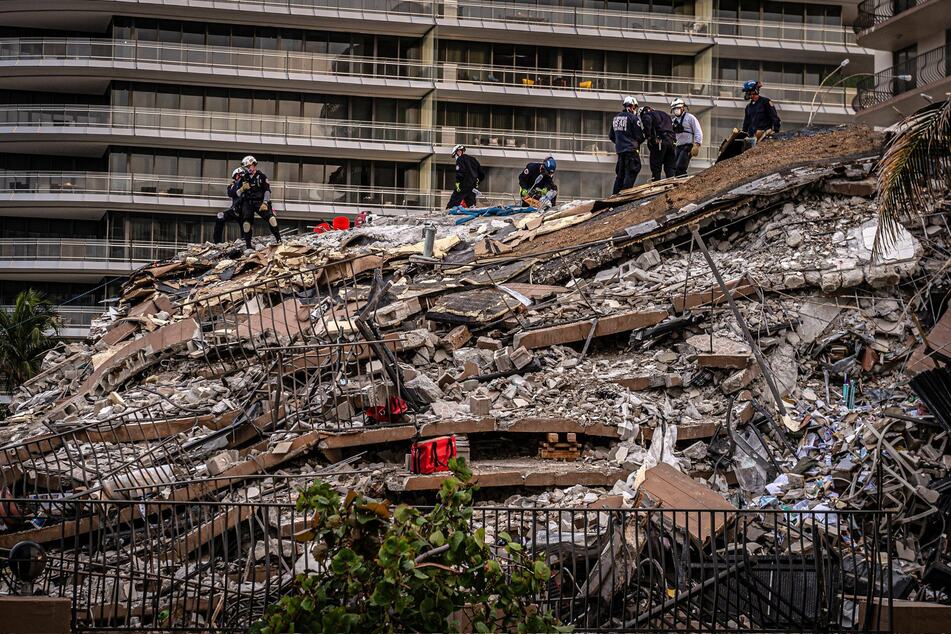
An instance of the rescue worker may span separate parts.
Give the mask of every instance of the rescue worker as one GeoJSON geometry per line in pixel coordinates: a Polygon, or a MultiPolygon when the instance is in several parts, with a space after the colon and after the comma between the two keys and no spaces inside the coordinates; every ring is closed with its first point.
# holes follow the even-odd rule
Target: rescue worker
{"type": "Polygon", "coordinates": [[[466,208],[475,208],[478,194],[477,185],[486,177],[478,160],[467,154],[465,146],[457,143],[452,150],[452,155],[455,160],[455,181],[454,190],[445,209],[450,209],[461,205],[466,208]]]}
{"type": "Polygon", "coordinates": [[[550,156],[540,162],[529,162],[518,177],[521,199],[527,206],[538,207],[541,198],[548,197],[548,202],[554,204],[557,198],[557,187],[553,179],[557,166],[555,159],[550,156]]]}
{"type": "Polygon", "coordinates": [[[760,95],[761,81],[750,80],[744,83],[743,87],[744,97],[751,102],[746,105],[744,120],[742,127],[742,131],[747,133],[754,143],[779,131],[781,122],[776,110],[769,98],[760,95]]]}
{"type": "Polygon", "coordinates": [[[277,219],[274,214],[271,203],[271,193],[269,181],[264,173],[257,170],[257,162],[255,157],[248,155],[242,161],[243,170],[237,190],[241,198],[240,207],[241,211],[242,231],[247,248],[251,249],[252,228],[255,212],[267,222],[271,232],[274,236],[277,243],[281,242],[277,219]]]}
{"type": "Polygon", "coordinates": [[[229,197],[232,201],[231,207],[224,211],[219,211],[217,215],[214,229],[213,240],[216,243],[222,243],[224,228],[228,221],[235,221],[241,230],[240,200],[241,196],[238,190],[243,172],[243,168],[236,168],[232,173],[232,183],[228,185],[227,192],[229,197]]]}
{"type": "Polygon", "coordinates": [[[696,157],[699,153],[703,138],[702,128],[699,121],[693,114],[689,113],[685,101],[681,98],[676,98],[670,103],[673,129],[676,135],[675,156],[675,176],[682,176],[686,174],[692,157],[696,157]]]}
{"type": "Polygon", "coordinates": [[[637,102],[632,96],[628,96],[623,99],[623,110],[613,117],[609,138],[615,145],[616,152],[618,157],[615,170],[616,178],[612,193],[616,194],[622,190],[633,186],[641,167],[639,148],[645,137],[640,120],[637,115],[637,102]]]}
{"type": "Polygon", "coordinates": [[[652,181],[660,180],[662,171],[666,178],[674,177],[675,171],[674,167],[675,159],[674,149],[676,136],[673,130],[671,117],[665,112],[656,110],[649,106],[644,106],[641,111],[641,119],[649,151],[649,163],[651,171],[652,181]]]}

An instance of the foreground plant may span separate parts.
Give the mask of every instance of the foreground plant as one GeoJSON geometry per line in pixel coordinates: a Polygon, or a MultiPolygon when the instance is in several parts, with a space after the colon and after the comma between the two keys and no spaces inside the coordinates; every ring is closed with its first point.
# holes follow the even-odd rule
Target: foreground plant
{"type": "Polygon", "coordinates": [[[60,321],[55,312],[53,303],[37,290],[29,289],[18,294],[10,311],[0,310],[0,381],[6,389],[13,389],[37,374],[46,353],[59,343],[58,332],[60,321]]]}
{"type": "Polygon", "coordinates": [[[326,483],[318,482],[300,493],[297,510],[313,512],[311,527],[296,536],[298,541],[309,542],[317,564],[317,570],[297,576],[295,591],[272,606],[253,630],[262,634],[294,632],[437,632],[458,631],[463,619],[477,632],[548,632],[571,631],[538,607],[534,599],[544,591],[551,573],[544,561],[532,561],[523,548],[504,532],[499,534],[496,552],[486,543],[484,529],[471,530],[472,496],[471,472],[462,461],[450,460],[453,475],[441,484],[436,507],[427,513],[403,504],[393,509],[388,502],[369,499],[352,491],[343,499],[326,483]]]}
{"type": "Polygon", "coordinates": [[[873,247],[877,253],[893,244],[898,235],[900,219],[911,217],[926,210],[926,201],[945,195],[951,188],[951,99],[932,104],[905,118],[894,137],[888,143],[878,167],[879,217],[875,240],[873,247]]]}

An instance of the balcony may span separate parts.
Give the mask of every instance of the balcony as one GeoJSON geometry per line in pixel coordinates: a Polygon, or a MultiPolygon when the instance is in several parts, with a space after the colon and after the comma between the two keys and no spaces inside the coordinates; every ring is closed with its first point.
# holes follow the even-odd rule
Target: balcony
{"type": "Polygon", "coordinates": [[[0,265],[6,277],[42,281],[94,281],[106,276],[125,276],[146,263],[168,258],[178,252],[180,246],[155,243],[135,243],[88,239],[0,239],[0,265]]]}
{"type": "MultiPolygon", "coordinates": [[[[68,304],[55,306],[55,311],[61,321],[59,332],[60,338],[73,339],[83,338],[87,336],[93,319],[97,318],[106,310],[100,306],[80,306],[68,304]]],[[[0,310],[11,312],[15,307],[11,305],[0,305],[0,310]]]]}
{"type": "Polygon", "coordinates": [[[853,26],[858,35],[857,41],[862,46],[880,50],[893,51],[943,32],[951,26],[951,15],[946,0],[863,0],[858,6],[858,15],[853,26]]]}
{"type": "MultiPolygon", "coordinates": [[[[619,108],[620,95],[634,95],[641,103],[666,105],[672,97],[681,96],[687,99],[695,114],[714,107],[742,110],[746,105],[736,82],[715,81],[707,82],[687,77],[668,77],[644,75],[630,75],[583,71],[536,69],[469,65],[444,62],[439,67],[437,90],[451,100],[492,103],[507,102],[516,105],[537,105],[542,97],[546,106],[583,107],[603,109],[619,108]]],[[[782,106],[783,114],[805,119],[810,111],[817,86],[768,83],[763,92],[782,106]]],[[[846,87],[835,87],[821,91],[824,99],[820,112],[826,115],[836,115],[844,122],[852,117],[850,106],[856,90],[846,87]]]]}
{"type": "Polygon", "coordinates": [[[863,81],[859,87],[853,105],[859,120],[874,125],[889,125],[898,120],[898,112],[908,115],[929,103],[921,94],[926,93],[938,101],[951,89],[951,45],[946,45],[926,52],[905,62],[879,72],[863,81]]]}
{"type": "Polygon", "coordinates": [[[432,89],[432,65],[418,61],[239,48],[138,41],[78,38],[0,38],[0,75],[9,79],[8,87],[22,87],[23,77],[48,79],[57,78],[63,90],[100,84],[103,89],[110,79],[178,81],[183,83],[234,86],[238,80],[235,69],[241,69],[240,82],[241,86],[310,92],[332,91],[337,93],[364,94],[371,90],[394,97],[420,98],[432,89]]]}
{"type": "MultiPolygon", "coordinates": [[[[231,204],[226,195],[228,180],[195,178],[178,176],[114,174],[98,172],[0,172],[0,207],[9,212],[30,213],[37,210],[62,209],[72,213],[88,211],[88,217],[99,218],[104,210],[155,211],[174,213],[213,214],[231,204]]],[[[277,181],[271,183],[273,200],[281,217],[300,220],[315,220],[334,215],[355,215],[364,209],[387,215],[414,215],[428,212],[433,206],[428,195],[417,189],[353,186],[312,183],[285,183],[277,181]]]]}
{"type": "Polygon", "coordinates": [[[356,31],[416,35],[422,35],[433,25],[435,0],[247,0],[228,4],[216,0],[80,0],[42,0],[41,5],[7,2],[0,2],[0,14],[7,13],[31,14],[37,18],[37,26],[69,29],[75,27],[77,11],[110,15],[131,15],[163,19],[219,20],[223,12],[230,14],[240,12],[242,18],[260,25],[298,27],[332,19],[342,28],[356,31]]]}
{"type": "Polygon", "coordinates": [[[200,149],[218,149],[226,151],[245,151],[251,147],[256,152],[286,153],[290,150],[299,155],[330,155],[343,158],[376,158],[392,160],[419,160],[432,153],[433,129],[405,124],[320,119],[111,106],[55,105],[0,106],[0,141],[11,151],[18,151],[37,142],[81,142],[97,145],[103,150],[109,145],[196,147],[200,149]]]}
{"type": "Polygon", "coordinates": [[[706,19],[695,16],[658,13],[531,5],[521,3],[464,1],[458,3],[445,0],[437,6],[438,22],[446,36],[472,37],[472,28],[530,34],[534,43],[560,45],[565,35],[582,38],[580,43],[602,48],[614,41],[615,45],[642,51],[656,50],[668,53],[693,54],[711,45],[760,47],[765,43],[782,38],[785,49],[845,52],[856,48],[855,35],[849,28],[774,21],[747,21],[720,19],[706,19]]]}

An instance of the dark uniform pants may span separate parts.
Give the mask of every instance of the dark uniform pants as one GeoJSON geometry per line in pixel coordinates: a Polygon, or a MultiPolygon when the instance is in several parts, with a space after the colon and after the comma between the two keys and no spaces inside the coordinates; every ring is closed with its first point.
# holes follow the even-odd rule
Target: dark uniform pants
{"type": "Polygon", "coordinates": [[[260,210],[263,199],[247,199],[242,201],[242,211],[241,215],[242,227],[242,231],[247,248],[251,248],[252,230],[255,212],[266,221],[272,234],[279,243],[280,241],[280,232],[275,221],[273,224],[271,220],[274,216],[270,203],[265,211],[260,210]],[[247,231],[244,230],[246,225],[247,231]]]}
{"type": "Polygon", "coordinates": [[[641,161],[638,153],[634,151],[618,153],[618,155],[615,172],[616,178],[612,193],[616,194],[622,190],[627,189],[633,186],[641,168],[641,161]]]}
{"type": "Polygon", "coordinates": [[[675,176],[681,176],[686,175],[692,157],[691,153],[694,145],[692,144],[683,144],[676,146],[675,153],[675,176]]]}
{"type": "Polygon", "coordinates": [[[230,221],[234,221],[239,227],[240,232],[241,220],[239,212],[236,208],[236,206],[233,206],[222,212],[218,212],[216,219],[213,236],[213,241],[220,244],[223,240],[224,226],[230,221]]]}
{"type": "Polygon", "coordinates": [[[662,142],[659,146],[653,143],[649,144],[649,159],[651,172],[653,181],[660,180],[662,170],[667,178],[675,176],[675,164],[674,147],[672,143],[668,142],[662,142]]]}
{"type": "Polygon", "coordinates": [[[476,206],[476,195],[471,188],[467,191],[464,188],[462,192],[453,191],[445,209],[450,209],[458,206],[464,203],[466,208],[472,208],[476,206]]]}

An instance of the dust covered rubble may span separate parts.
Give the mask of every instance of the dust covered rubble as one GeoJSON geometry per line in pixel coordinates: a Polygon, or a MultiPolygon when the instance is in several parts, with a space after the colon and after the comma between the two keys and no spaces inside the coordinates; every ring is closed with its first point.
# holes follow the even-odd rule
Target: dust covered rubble
{"type": "MultiPolygon", "coordinates": [[[[320,440],[370,429],[490,418],[501,435],[525,420],[571,420],[582,433],[580,461],[604,470],[622,467],[629,475],[610,487],[551,488],[506,499],[517,506],[587,505],[611,496],[632,507],[647,467],[665,461],[741,507],[868,508],[877,504],[875,468],[911,459],[928,481],[888,492],[912,512],[934,495],[917,490],[948,476],[942,445],[899,371],[921,341],[908,280],[937,265],[943,217],[904,232],[876,261],[870,255],[876,211],[874,199],[831,193],[814,183],[772,196],[768,207],[710,224],[703,230],[715,264],[734,289],[751,330],[784,396],[790,424],[781,422],[754,357],[698,249],[680,234],[662,235],[629,246],[604,245],[602,255],[571,260],[552,255],[480,264],[479,245],[543,227],[545,220],[481,219],[461,227],[439,218],[433,259],[425,257],[420,223],[388,221],[351,231],[294,237],[279,247],[261,245],[249,255],[232,246],[195,245],[171,261],[147,267],[129,279],[117,304],[97,321],[89,341],[61,346],[46,357],[43,372],[16,392],[1,433],[8,452],[52,431],[64,435],[63,445],[18,458],[29,476],[8,485],[33,493],[175,497],[195,481],[247,462],[268,463],[251,477],[197,496],[219,500],[294,501],[296,489],[314,477],[383,494],[386,475],[405,472],[403,459],[410,437],[340,453],[319,449],[320,440]],[[622,314],[667,311],[659,323],[589,337],[599,322],[622,314]],[[514,345],[517,337],[573,323],[586,324],[563,342],[529,348],[514,345]],[[371,300],[378,304],[365,316],[394,358],[358,345],[366,339],[354,315],[371,300]],[[150,347],[116,369],[109,366],[118,353],[151,336],[150,347]],[[345,351],[314,373],[303,379],[317,349],[345,351]],[[174,340],[166,329],[195,318],[201,334],[174,340]],[[103,368],[116,371],[121,382],[83,384],[103,368]],[[135,475],[168,465],[160,481],[136,484],[135,475]],[[418,399],[417,411],[397,411],[389,397],[418,399]],[[615,437],[583,436],[594,425],[616,429],[615,437]],[[557,284],[537,284],[545,266],[560,276],[557,284]],[[899,455],[880,454],[885,437],[899,455]],[[273,309],[291,303],[294,319],[273,309]]],[[[531,449],[538,437],[520,434],[512,445],[531,449]]],[[[571,218],[571,202],[554,211],[560,224],[571,218]]],[[[544,472],[551,463],[535,458],[531,468],[544,472]]],[[[485,457],[473,445],[473,467],[485,457]]]]}

